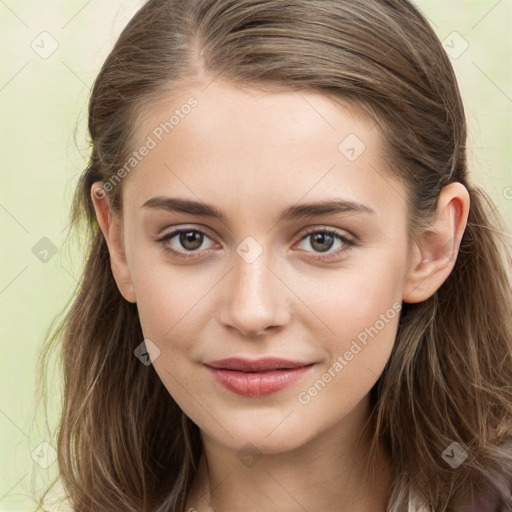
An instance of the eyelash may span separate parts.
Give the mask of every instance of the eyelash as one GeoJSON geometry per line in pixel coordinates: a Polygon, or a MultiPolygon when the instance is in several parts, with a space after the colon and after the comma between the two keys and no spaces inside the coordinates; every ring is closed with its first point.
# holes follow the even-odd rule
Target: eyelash
{"type": "MultiPolygon", "coordinates": [[[[334,230],[327,228],[313,228],[309,230],[301,237],[300,242],[304,241],[310,235],[318,233],[326,234],[338,239],[343,243],[343,247],[331,253],[326,253],[328,256],[313,257],[313,259],[320,260],[328,260],[335,259],[348,251],[353,247],[357,245],[356,241],[351,240],[334,230]]],[[[189,232],[199,233],[209,238],[209,235],[204,231],[198,228],[185,228],[183,229],[178,229],[166,234],[160,238],[156,240],[164,250],[172,255],[183,259],[198,258],[197,251],[187,253],[173,249],[166,243],[180,233],[189,232]]],[[[213,259],[212,255],[206,257],[207,260],[213,259]]]]}

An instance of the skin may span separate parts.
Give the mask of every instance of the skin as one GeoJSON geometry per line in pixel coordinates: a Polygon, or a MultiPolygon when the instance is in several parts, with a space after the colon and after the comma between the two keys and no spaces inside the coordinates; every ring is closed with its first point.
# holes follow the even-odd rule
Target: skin
{"type": "MultiPolygon", "coordinates": [[[[370,411],[368,394],[387,364],[396,336],[399,317],[397,313],[306,405],[298,400],[350,347],[354,339],[399,303],[425,301],[443,284],[455,264],[450,241],[461,239],[467,222],[470,196],[461,184],[451,184],[441,191],[435,223],[409,247],[407,241],[406,187],[388,172],[383,160],[381,133],[374,122],[342,103],[315,92],[273,91],[237,87],[218,79],[210,84],[191,81],[147,110],[137,129],[142,141],[192,95],[199,103],[138,165],[123,182],[123,218],[116,217],[96,182],[91,191],[99,225],[108,243],[114,277],[125,300],[137,303],[145,339],[150,339],[161,351],[152,363],[170,394],[201,430],[206,462],[203,458],[185,509],[214,510],[208,503],[208,477],[211,483],[215,511],[369,511],[384,511],[391,481],[389,460],[383,455],[367,470],[367,439],[359,435],[370,411]],[[202,363],[235,355],[250,358],[273,356],[315,364],[307,376],[276,394],[256,398],[237,395],[217,384],[202,363]],[[278,215],[291,205],[337,198],[358,201],[375,211],[332,213],[278,222],[278,215]],[[194,258],[182,259],[169,255],[155,239],[177,228],[200,228],[208,233],[194,258]],[[141,205],[154,196],[169,196],[208,203],[224,211],[226,221],[189,214],[145,208],[141,205]],[[357,243],[343,253],[327,259],[345,244],[336,238],[326,252],[319,251],[313,236],[306,237],[306,228],[331,229],[357,243]],[[356,134],[367,148],[352,162],[337,147],[350,134],[356,134]],[[258,243],[263,252],[250,264],[235,251],[249,235],[258,243]],[[240,451],[250,441],[257,455],[249,464],[240,451]]],[[[177,236],[164,242],[176,250],[187,251],[177,236]]]]}

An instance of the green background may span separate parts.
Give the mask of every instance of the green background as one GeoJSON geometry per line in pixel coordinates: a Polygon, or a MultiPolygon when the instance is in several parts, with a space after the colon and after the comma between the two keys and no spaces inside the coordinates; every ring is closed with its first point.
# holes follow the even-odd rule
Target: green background
{"type": "MultiPolygon", "coordinates": [[[[74,186],[88,159],[88,144],[86,135],[87,103],[90,86],[119,33],[143,2],[132,0],[50,0],[44,1],[0,0],[0,50],[2,57],[0,76],[0,126],[2,186],[0,190],[0,223],[2,235],[0,286],[1,328],[0,391],[0,511],[35,510],[30,494],[44,487],[56,473],[57,463],[52,463],[52,439],[46,434],[42,415],[35,408],[35,362],[44,336],[52,321],[65,305],[75,286],[82,262],[79,242],[63,245],[74,186]],[[47,54],[57,43],[58,47],[51,55],[47,54]]],[[[512,122],[512,0],[420,0],[418,4],[429,18],[440,38],[446,41],[454,56],[468,45],[463,54],[452,59],[465,102],[470,129],[469,152],[474,181],[486,188],[506,220],[508,233],[512,232],[512,177],[511,162],[512,122]]],[[[50,377],[53,386],[50,407],[54,422],[59,404],[59,374],[50,377]]]]}

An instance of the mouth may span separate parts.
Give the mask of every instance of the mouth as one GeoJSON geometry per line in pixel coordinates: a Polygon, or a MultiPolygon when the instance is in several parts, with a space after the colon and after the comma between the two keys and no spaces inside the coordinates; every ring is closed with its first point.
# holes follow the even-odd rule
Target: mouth
{"type": "Polygon", "coordinates": [[[240,358],[230,358],[206,363],[205,365],[211,373],[215,381],[230,391],[242,396],[253,397],[259,397],[275,393],[284,389],[297,381],[307,374],[315,363],[293,361],[277,358],[267,358],[256,360],[251,360],[240,358]]]}

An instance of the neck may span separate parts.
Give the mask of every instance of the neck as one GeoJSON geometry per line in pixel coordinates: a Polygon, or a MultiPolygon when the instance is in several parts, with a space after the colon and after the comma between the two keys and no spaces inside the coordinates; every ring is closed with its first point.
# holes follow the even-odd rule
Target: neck
{"type": "Polygon", "coordinates": [[[284,512],[303,510],[310,512],[385,512],[391,481],[391,468],[387,456],[381,451],[373,459],[369,458],[369,437],[361,434],[361,417],[354,417],[366,409],[360,404],[360,410],[351,412],[352,418],[345,418],[342,425],[336,424],[301,446],[286,452],[258,454],[245,456],[221,445],[203,433],[204,452],[187,503],[186,511],[192,510],[214,512],[273,512],[277,510],[284,512]],[[354,432],[356,424],[360,429],[354,432]]]}

